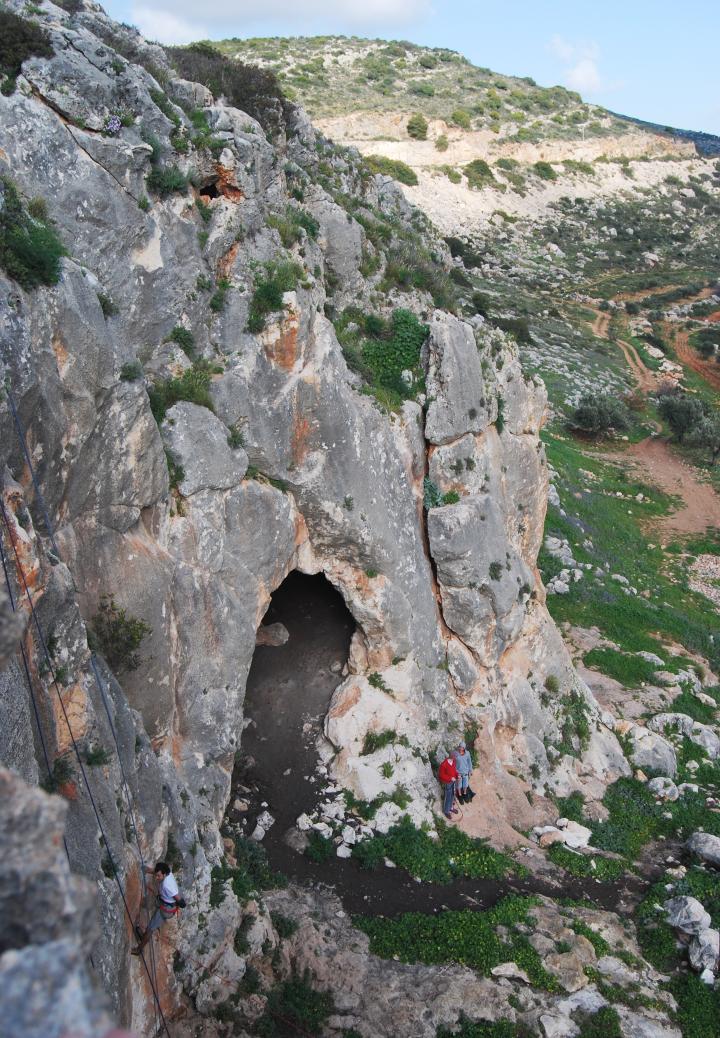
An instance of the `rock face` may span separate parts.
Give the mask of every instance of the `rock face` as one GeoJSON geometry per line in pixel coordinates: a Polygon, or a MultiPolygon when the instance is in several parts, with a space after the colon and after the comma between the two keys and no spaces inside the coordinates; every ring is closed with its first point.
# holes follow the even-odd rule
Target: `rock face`
{"type": "Polygon", "coordinates": [[[0,1001],[4,1033],[32,1038],[57,1038],[70,1032],[88,1038],[104,1033],[111,1020],[89,976],[86,952],[98,927],[93,904],[93,884],[71,873],[62,841],[67,803],[30,787],[12,773],[0,769],[0,910],[4,922],[0,944],[0,1001]]]}
{"type": "MultiPolygon", "coordinates": [[[[427,293],[398,296],[430,325],[423,357],[429,394],[426,411],[413,399],[391,414],[360,389],[329,318],[348,299],[369,309],[377,285],[361,273],[364,258],[386,261],[346,205],[391,218],[404,246],[418,240],[413,213],[398,190],[381,177],[368,179],[355,157],[335,155],[297,110],[287,109],[272,143],[252,116],[212,98],[207,88],[172,77],[163,53],[88,4],[75,18],[50,4],[44,20],[56,56],[26,60],[15,93],[0,95],[0,172],[13,178],[24,200],[42,196],[68,252],[57,284],[29,292],[0,275],[3,376],[11,387],[43,497],[37,497],[6,401],[0,403],[0,466],[11,577],[16,595],[26,577],[55,659],[47,662],[38,637],[29,644],[49,762],[102,746],[110,762],[87,768],[108,824],[108,842],[136,904],[140,898],[139,857],[161,856],[171,840],[191,897],[178,950],[193,959],[218,971],[239,972],[230,934],[238,919],[216,912],[209,943],[195,924],[207,913],[210,870],[224,855],[219,830],[242,730],[245,683],[269,597],[292,569],[323,574],[340,591],[356,623],[347,676],[333,695],[325,723],[329,774],[361,797],[382,794],[381,755],[362,753],[366,734],[391,728],[408,739],[395,767],[410,796],[412,818],[430,820],[436,788],[427,754],[468,719],[481,726],[490,760],[561,794],[580,788],[591,799],[628,766],[574,667],[547,612],[536,566],[547,494],[547,472],[539,435],[546,399],[542,384],[524,379],[512,340],[434,309],[427,293]],[[97,681],[84,629],[104,595],[149,626],[136,669],[124,668],[121,688],[100,660],[97,681]],[[194,187],[146,199],[151,162],[192,174],[194,187]],[[221,153],[189,142],[194,129],[180,104],[200,106],[221,153]],[[281,238],[282,220],[301,197],[319,229],[281,238]],[[285,278],[258,324],[256,291],[281,269],[285,278]],[[46,673],[61,675],[72,740],[46,673]],[[324,187],[317,154],[326,152],[334,180],[324,187]],[[61,561],[51,549],[42,508],[48,509],[61,561]],[[570,704],[587,722],[576,731],[565,722],[570,704]],[[427,473],[437,496],[423,509],[423,480],[427,473]],[[192,333],[187,355],[176,346],[177,328],[192,333]],[[128,126],[102,133],[119,111],[128,126]],[[139,60],[121,59],[112,42],[139,60]]],[[[102,886],[99,973],[121,1017],[143,1030],[151,1005],[136,963],[128,967],[116,896],[102,876],[103,857],[85,789],[72,779],[67,841],[74,866],[102,886]]],[[[20,669],[12,662],[1,677],[22,707],[17,745],[3,750],[13,768],[30,756],[33,781],[39,777],[36,731],[20,669]]],[[[160,952],[165,998],[173,1003],[171,949],[160,952]]],[[[439,265],[450,264],[446,249],[425,229],[439,265]]],[[[396,805],[384,805],[389,826],[396,805]]]]}

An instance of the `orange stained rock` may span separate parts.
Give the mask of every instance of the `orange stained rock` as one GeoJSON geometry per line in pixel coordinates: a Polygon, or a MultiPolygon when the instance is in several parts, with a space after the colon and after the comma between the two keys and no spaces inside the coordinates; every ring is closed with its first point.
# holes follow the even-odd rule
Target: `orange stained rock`
{"type": "Polygon", "coordinates": [[[225,167],[218,163],[215,168],[217,173],[217,178],[216,187],[219,193],[230,201],[236,203],[243,201],[245,197],[243,192],[238,186],[236,176],[234,170],[225,167]]]}
{"type": "Polygon", "coordinates": [[[218,278],[228,278],[234,264],[239,248],[239,242],[235,242],[218,261],[216,271],[218,278]]]}
{"type": "Polygon", "coordinates": [[[277,337],[271,334],[264,337],[264,347],[266,355],[271,362],[287,372],[292,371],[300,357],[301,351],[298,340],[299,317],[296,312],[292,311],[279,323],[277,337]]]}
{"type": "Polygon", "coordinates": [[[344,689],[341,695],[334,700],[328,714],[329,717],[337,718],[342,717],[351,711],[353,707],[359,703],[361,696],[360,689],[357,684],[352,684],[344,689]]]}

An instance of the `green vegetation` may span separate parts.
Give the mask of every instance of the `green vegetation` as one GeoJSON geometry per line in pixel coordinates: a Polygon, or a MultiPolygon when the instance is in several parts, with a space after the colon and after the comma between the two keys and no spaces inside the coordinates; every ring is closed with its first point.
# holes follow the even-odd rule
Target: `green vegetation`
{"type": "MultiPolygon", "coordinates": [[[[694,974],[685,971],[684,952],[678,949],[675,932],[666,924],[664,913],[658,909],[669,896],[664,881],[653,885],[636,912],[638,939],[644,956],[656,969],[673,975],[667,987],[678,1003],[677,1020],[684,1038],[715,1038],[720,1011],[720,991],[706,985],[694,974]]],[[[687,894],[708,899],[712,907],[713,925],[718,926],[720,882],[716,876],[710,876],[697,870],[691,870],[682,882],[674,885],[672,896],[687,894]],[[707,889],[707,882],[714,884],[714,892],[707,889]]]]}
{"type": "Polygon", "coordinates": [[[185,192],[188,185],[188,177],[182,173],[176,165],[165,166],[155,165],[146,178],[146,185],[149,190],[154,192],[161,197],[165,197],[175,192],[185,192]]]}
{"type": "Polygon", "coordinates": [[[348,308],[335,326],[348,366],[362,377],[369,390],[382,403],[391,408],[400,406],[403,400],[414,398],[424,387],[424,375],[420,360],[420,351],[429,331],[409,310],[396,309],[389,320],[348,308]],[[403,377],[403,372],[409,372],[409,376],[403,377]],[[352,323],[355,327],[347,328],[352,323]]]}
{"type": "Polygon", "coordinates": [[[23,288],[30,290],[43,285],[53,285],[59,280],[61,269],[61,258],[68,254],[43,209],[36,206],[34,211],[40,215],[34,216],[24,208],[14,183],[8,177],[0,177],[0,265],[9,277],[17,281],[23,288]]]}
{"type": "Polygon", "coordinates": [[[630,421],[628,410],[624,403],[611,395],[605,394],[588,393],[582,396],[569,421],[570,426],[594,437],[601,437],[612,431],[623,431],[628,428],[630,421]]]}
{"type": "Polygon", "coordinates": [[[264,329],[267,315],[283,310],[283,293],[295,290],[298,280],[302,275],[302,268],[297,264],[289,261],[267,262],[262,272],[255,275],[255,288],[249,309],[247,330],[256,335],[264,329]]]}
{"type": "Polygon", "coordinates": [[[369,155],[365,157],[365,161],[373,173],[387,175],[408,186],[417,186],[418,182],[417,176],[412,168],[405,163],[399,160],[395,160],[379,155],[369,155]]]}
{"type": "Polygon", "coordinates": [[[481,1020],[472,1022],[464,1016],[461,1016],[459,1029],[448,1029],[441,1027],[436,1031],[436,1038],[522,1038],[521,1032],[519,1032],[516,1024],[506,1019],[491,1022],[481,1020]]]}
{"type": "Polygon", "coordinates": [[[217,313],[223,310],[226,302],[226,298],[231,284],[227,278],[220,278],[217,282],[215,291],[210,299],[209,304],[211,311],[217,313]]]}
{"type": "Polygon", "coordinates": [[[624,1038],[620,1023],[620,1019],[617,1010],[611,1006],[605,1006],[590,1016],[585,1016],[581,1023],[581,1029],[577,1038],[624,1038]]]}
{"type": "Polygon", "coordinates": [[[394,958],[407,963],[420,962],[428,964],[457,963],[470,967],[487,976],[496,965],[512,961],[527,972],[532,984],[550,991],[559,991],[558,982],[544,969],[541,958],[529,942],[527,936],[517,930],[517,925],[524,926],[530,922],[529,913],[537,902],[532,898],[509,896],[487,911],[446,911],[432,916],[419,913],[408,913],[392,919],[377,917],[357,917],[354,924],[369,936],[371,953],[384,958],[394,958]],[[504,941],[496,932],[496,927],[505,927],[509,932],[504,941]]]}
{"type": "Polygon", "coordinates": [[[286,879],[281,874],[272,872],[268,864],[265,850],[255,841],[238,836],[234,838],[237,865],[232,867],[224,860],[211,870],[210,907],[216,907],[222,903],[225,897],[225,884],[230,879],[233,892],[241,902],[247,901],[255,894],[264,890],[274,889],[286,886],[286,879]]]}
{"type": "Polygon", "coordinates": [[[470,838],[458,829],[438,823],[438,839],[431,839],[427,833],[418,829],[406,816],[385,835],[378,834],[354,846],[353,856],[364,868],[373,869],[382,864],[386,857],[415,877],[427,882],[446,883],[459,876],[474,878],[500,878],[510,871],[518,871],[510,857],[490,848],[484,840],[470,838]]]}
{"type": "Polygon", "coordinates": [[[498,184],[488,163],[482,159],[476,159],[464,166],[464,171],[470,188],[479,190],[484,187],[498,184]]]}
{"type": "Polygon", "coordinates": [[[626,863],[615,859],[610,859],[597,855],[592,857],[576,853],[561,844],[557,843],[549,847],[548,856],[551,861],[561,867],[572,875],[580,877],[592,877],[605,882],[611,882],[616,880],[626,871],[626,863]]]}
{"type": "Polygon", "coordinates": [[[85,763],[89,766],[103,766],[108,764],[111,758],[107,750],[101,745],[95,745],[87,748],[84,755],[85,763]]]}
{"type": "MultiPolygon", "coordinates": [[[[577,561],[588,562],[601,570],[607,562],[609,577],[590,576],[571,585],[568,595],[550,596],[547,603],[555,622],[567,621],[587,628],[595,626],[625,654],[647,651],[658,654],[660,638],[677,641],[690,650],[720,664],[720,653],[706,599],[688,587],[686,566],[656,544],[649,546],[644,524],[666,513],[672,501],[666,495],[635,480],[630,472],[607,462],[581,445],[551,433],[545,433],[549,461],[558,472],[566,517],[550,506],[545,532],[568,539],[577,561]],[[639,594],[627,594],[624,586],[610,578],[611,573],[622,573],[639,594]]],[[[545,582],[558,573],[563,565],[541,549],[539,563],[545,582]]],[[[617,658],[601,656],[600,660],[616,667],[617,658]]]]}
{"type": "Polygon", "coordinates": [[[538,161],[532,167],[536,175],[542,179],[548,181],[553,181],[557,180],[557,173],[550,163],[543,161],[538,161]]]}
{"type": "Polygon", "coordinates": [[[143,377],[143,369],[141,364],[138,361],[134,361],[123,364],[120,371],[119,377],[121,381],[136,381],[143,377]]]}
{"type": "Polygon", "coordinates": [[[172,330],[168,338],[178,344],[191,361],[195,355],[195,341],[192,332],[180,325],[176,325],[172,330]]]}
{"type": "Polygon", "coordinates": [[[267,224],[277,230],[285,248],[290,248],[296,243],[302,240],[303,231],[311,238],[317,238],[320,228],[318,222],[306,211],[293,206],[287,206],[284,215],[272,214],[268,217],[267,224]]]}
{"type": "Polygon", "coordinates": [[[58,756],[53,763],[52,774],[46,777],[41,784],[43,789],[49,793],[53,793],[57,792],[67,783],[73,781],[75,776],[69,756],[58,756]]]}
{"type": "Polygon", "coordinates": [[[281,939],[287,939],[293,935],[298,929],[298,923],[292,919],[277,911],[270,912],[272,924],[281,939]]]}
{"type": "Polygon", "coordinates": [[[285,108],[284,99],[275,75],[271,71],[225,57],[217,47],[205,42],[200,42],[184,47],[167,47],[166,51],[180,77],[204,84],[216,97],[224,96],[229,104],[245,112],[258,121],[267,132],[274,134],[278,131],[283,120],[285,108]]]}
{"type": "Polygon", "coordinates": [[[32,57],[52,57],[54,53],[48,34],[37,22],[22,17],[3,7],[0,11],[0,75],[6,77],[0,88],[3,94],[8,95],[14,91],[16,78],[20,72],[23,62],[32,57]]]}
{"type": "Polygon", "coordinates": [[[408,738],[404,735],[398,735],[395,731],[386,729],[378,732],[370,731],[366,732],[361,753],[361,755],[369,755],[389,745],[398,744],[405,746],[409,746],[408,738]]]}
{"type": "Polygon", "coordinates": [[[706,408],[702,400],[685,392],[669,392],[662,396],[658,405],[658,410],[661,417],[667,421],[670,428],[679,443],[683,442],[687,434],[697,426],[705,415],[706,408]]]}
{"type": "Polygon", "coordinates": [[[315,991],[310,984],[311,976],[307,972],[301,976],[295,975],[270,990],[265,1011],[256,1024],[253,1031],[262,1038],[291,1038],[297,1034],[310,1035],[318,1035],[323,1031],[325,1023],[334,1010],[333,997],[328,993],[315,991]]]}
{"type": "Polygon", "coordinates": [[[151,626],[141,619],[133,616],[124,609],[117,606],[113,597],[105,595],[100,599],[98,611],[92,620],[89,627],[90,648],[101,653],[113,671],[117,673],[129,672],[137,669],[142,661],[138,650],[144,638],[153,632],[151,626]]]}
{"type": "Polygon", "coordinates": [[[329,839],[324,837],[317,831],[311,830],[308,835],[308,843],[304,853],[317,864],[321,864],[333,857],[335,852],[335,848],[333,842],[329,839]]]}
{"type": "Polygon", "coordinates": [[[261,39],[231,39],[213,44],[225,54],[276,73],[285,95],[298,99],[313,117],[326,117],[354,111],[419,112],[427,119],[442,119],[464,130],[487,128],[499,130],[502,124],[524,121],[519,139],[579,139],[583,133],[588,136],[625,133],[627,126],[617,118],[605,116],[601,126],[593,110],[582,103],[578,95],[561,87],[545,89],[530,80],[505,76],[474,66],[461,55],[445,49],[421,47],[404,41],[372,41],[356,38],[318,36],[283,40],[261,39]]]}
{"type": "Polygon", "coordinates": [[[608,648],[602,649],[596,648],[587,653],[583,660],[586,666],[596,669],[618,681],[626,687],[638,687],[644,682],[650,682],[654,674],[659,668],[642,657],[632,654],[627,654],[608,648]]]}
{"type": "Polygon", "coordinates": [[[415,113],[409,119],[407,125],[407,132],[410,137],[417,140],[427,140],[428,122],[420,113],[415,113]]]}
{"type": "Polygon", "coordinates": [[[215,369],[209,362],[201,359],[195,361],[190,368],[186,369],[181,376],[159,381],[149,387],[148,392],[151,410],[157,423],[161,424],[168,410],[177,402],[188,401],[207,408],[212,411],[214,410],[208,387],[215,369]]]}

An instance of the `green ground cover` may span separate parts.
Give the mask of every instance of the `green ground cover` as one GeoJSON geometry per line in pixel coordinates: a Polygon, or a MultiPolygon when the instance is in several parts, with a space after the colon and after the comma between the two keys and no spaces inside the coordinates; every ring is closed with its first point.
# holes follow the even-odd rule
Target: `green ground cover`
{"type": "MultiPolygon", "coordinates": [[[[661,639],[672,639],[720,665],[720,648],[713,639],[718,625],[705,597],[688,589],[686,562],[681,556],[669,556],[658,540],[651,541],[646,524],[670,511],[672,499],[658,490],[636,481],[623,468],[602,458],[600,450],[548,431],[544,435],[549,461],[559,474],[558,486],[565,516],[552,506],[548,511],[546,533],[567,538],[578,561],[589,562],[605,573],[598,578],[589,571],[583,580],[572,584],[569,594],[548,597],[548,606],[555,621],[597,628],[626,654],[649,650],[670,661],[662,648],[661,639]],[[612,579],[612,573],[624,576],[639,594],[627,594],[623,584],[612,579]],[[635,500],[638,493],[643,493],[643,501],[635,500]],[[583,546],[589,538],[593,548],[583,546]]],[[[594,659],[613,675],[622,667],[622,680],[643,679],[644,665],[610,654],[595,653],[594,659]]],[[[538,561],[545,581],[558,573],[563,564],[542,550],[538,561]]]]}
{"type": "Polygon", "coordinates": [[[530,943],[526,934],[518,929],[531,923],[529,912],[537,902],[533,898],[509,896],[487,911],[448,911],[433,915],[409,913],[391,919],[382,917],[356,917],[354,924],[370,937],[370,952],[384,958],[396,958],[405,963],[421,962],[428,964],[457,963],[468,966],[487,976],[496,965],[512,961],[526,971],[533,984],[549,991],[559,991],[558,981],[542,966],[542,958],[530,943]],[[497,932],[498,927],[507,928],[507,937],[500,937],[497,932]]]}

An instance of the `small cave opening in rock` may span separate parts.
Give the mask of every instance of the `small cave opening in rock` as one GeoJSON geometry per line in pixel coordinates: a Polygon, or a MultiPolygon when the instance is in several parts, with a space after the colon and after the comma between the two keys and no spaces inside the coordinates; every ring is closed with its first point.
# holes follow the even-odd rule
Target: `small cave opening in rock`
{"type": "Polygon", "coordinates": [[[220,198],[220,193],[218,189],[216,180],[201,186],[199,190],[199,196],[202,201],[206,203],[210,202],[213,199],[220,198]]]}
{"type": "Polygon", "coordinates": [[[300,814],[314,806],[325,780],[316,774],[318,763],[316,744],[334,690],[342,680],[355,623],[340,594],[322,574],[311,576],[293,570],[274,593],[258,632],[256,647],[246,686],[244,710],[245,724],[233,780],[233,797],[230,804],[230,818],[247,820],[246,831],[249,836],[265,802],[275,822],[263,841],[268,851],[278,852],[284,835],[300,814]],[[247,802],[249,811],[235,812],[232,805],[238,800],[247,802]]]}

